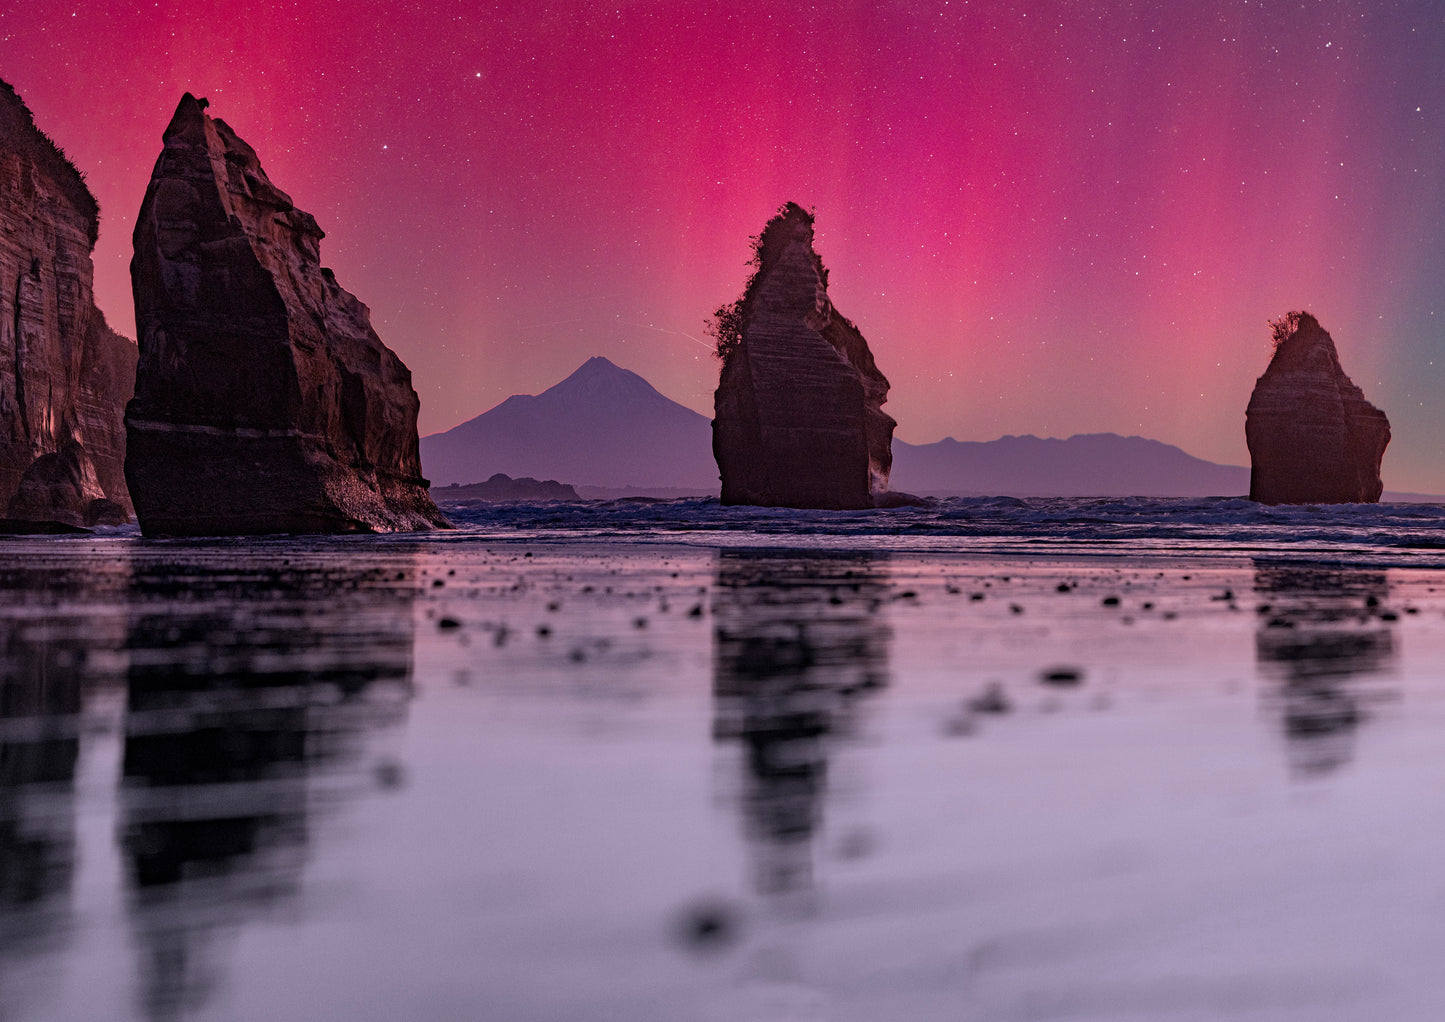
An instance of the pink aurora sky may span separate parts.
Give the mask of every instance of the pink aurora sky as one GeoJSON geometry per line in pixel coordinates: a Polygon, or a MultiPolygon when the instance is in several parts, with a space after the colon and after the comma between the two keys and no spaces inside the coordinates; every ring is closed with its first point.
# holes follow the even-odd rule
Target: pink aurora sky
{"type": "Polygon", "coordinates": [[[862,328],[893,387],[888,407],[906,441],[1106,431],[1157,437],[1208,459],[1246,465],[1243,407],[1270,354],[1267,321],[1297,307],[1312,310],[1336,339],[1346,369],[1395,425],[1384,477],[1389,488],[1445,493],[1445,6],[1421,2],[1124,2],[735,3],[647,2],[516,3],[185,0],[43,3],[0,0],[0,72],[85,173],[103,208],[96,277],[98,301],[116,328],[134,334],[128,282],[129,234],[167,121],[182,91],[193,91],[255,147],[272,179],[323,225],[323,259],[372,311],[377,330],[413,369],[425,434],[448,428],[514,394],[541,391],[596,354],[642,373],[667,395],[709,415],[716,372],[702,324],[747,278],[748,240],[784,200],[813,207],[834,303],[862,328]]]}

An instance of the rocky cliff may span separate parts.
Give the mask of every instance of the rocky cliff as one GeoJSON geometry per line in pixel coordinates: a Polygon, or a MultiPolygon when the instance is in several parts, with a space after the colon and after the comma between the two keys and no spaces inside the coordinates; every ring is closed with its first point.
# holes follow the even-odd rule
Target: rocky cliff
{"type": "Polygon", "coordinates": [[[12,87],[0,81],[0,504],[7,518],[84,525],[126,521],[131,509],[124,478],[125,436],[121,414],[134,382],[137,346],[110,330],[94,302],[91,252],[98,235],[98,207],[77,170],[33,122],[32,116],[12,87]]]}
{"type": "Polygon", "coordinates": [[[1268,504],[1377,502],[1382,492],[1381,462],[1391,434],[1385,413],[1371,405],[1342,369],[1333,340],[1311,314],[1294,311],[1273,325],[1276,348],[1271,362],[1255,386],[1246,412],[1246,436],[1252,459],[1250,499],[1268,504]]]}
{"type": "Polygon", "coordinates": [[[254,151],[225,122],[206,115],[203,102],[186,94],[164,134],[163,145],[135,225],[132,275],[140,353],[135,396],[126,409],[127,442],[126,477],[145,534],[189,535],[412,530],[446,526],[421,475],[416,427],[419,404],[408,369],[372,330],[368,308],[339,286],[331,271],[320,266],[318,224],[269,181],[254,151]]]}
{"type": "Polygon", "coordinates": [[[722,480],[722,503],[811,508],[865,508],[886,500],[894,421],[881,410],[889,388],[859,330],[833,307],[827,293],[827,272],[813,248],[813,216],[790,202],[768,223],[756,241],[756,272],[739,301],[718,311],[714,326],[723,363],[715,399],[713,447],[722,480]]]}

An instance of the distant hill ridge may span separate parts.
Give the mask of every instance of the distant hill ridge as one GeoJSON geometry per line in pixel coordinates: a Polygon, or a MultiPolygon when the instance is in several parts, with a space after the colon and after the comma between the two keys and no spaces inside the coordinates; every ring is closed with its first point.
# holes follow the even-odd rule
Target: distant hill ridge
{"type": "Polygon", "coordinates": [[[1167,497],[1239,496],[1248,493],[1250,471],[1247,467],[1222,465],[1194,457],[1178,447],[1142,437],[1099,433],[1076,435],[1063,439],[1008,435],[989,442],[960,441],[949,438],[931,444],[913,445],[895,440],[892,482],[896,488],[910,492],[1024,496],[1144,496],[1167,497]]]}
{"type": "Polygon", "coordinates": [[[431,488],[431,496],[437,503],[477,500],[492,502],[508,502],[573,501],[582,499],[572,486],[551,479],[542,481],[528,477],[514,479],[501,473],[497,473],[483,482],[431,488]]]}
{"type": "MultiPolygon", "coordinates": [[[[595,356],[558,384],[537,395],[515,395],[462,425],[421,439],[422,468],[434,487],[481,482],[497,474],[563,480],[590,495],[636,492],[717,494],[719,487],[709,419],[659,393],[642,376],[595,356]]],[[[986,442],[946,439],[920,446],[894,439],[892,486],[909,493],[944,495],[1207,497],[1246,495],[1249,489],[1249,468],[1208,462],[1167,443],[1136,436],[1096,433],[1058,439],[1010,435],[986,442]]],[[[1385,500],[1425,500],[1427,495],[1386,492],[1385,500]]]]}

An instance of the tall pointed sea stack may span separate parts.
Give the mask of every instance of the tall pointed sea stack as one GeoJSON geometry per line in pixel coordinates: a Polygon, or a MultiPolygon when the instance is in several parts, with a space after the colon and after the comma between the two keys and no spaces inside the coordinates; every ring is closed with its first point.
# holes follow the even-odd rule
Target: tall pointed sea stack
{"type": "MultiPolygon", "coordinates": [[[[98,206],[78,171],[34,123],[30,112],[9,84],[0,81],[0,513],[11,520],[52,521],[72,526],[125,522],[131,509],[124,478],[125,436],[121,412],[132,391],[136,345],[110,330],[94,301],[91,251],[98,237],[98,206]]],[[[13,521],[6,528],[24,527],[13,521]]]]}
{"type": "Polygon", "coordinates": [[[1246,435],[1252,461],[1250,500],[1268,504],[1377,502],[1382,492],[1381,462],[1392,432],[1385,414],[1365,400],[1362,392],[1343,371],[1332,338],[1308,312],[1293,312],[1273,324],[1275,347],[1273,358],[1253,390],[1246,414],[1246,435]]]}
{"type": "Polygon", "coordinates": [[[827,293],[827,272],[813,248],[813,216],[795,204],[787,203],[756,238],[755,273],[739,300],[718,310],[713,324],[723,365],[715,398],[713,450],[721,474],[721,503],[828,509],[871,508],[887,491],[894,420],[880,410],[889,388],[859,330],[833,307],[827,293]]]}
{"type": "Polygon", "coordinates": [[[368,308],[341,287],[319,260],[320,227],[269,181],[254,151],[225,122],[206,115],[203,103],[186,93],[171,120],[135,227],[132,275],[140,353],[135,396],[125,411],[129,445],[125,471],[142,529],[147,535],[212,535],[402,531],[446,526],[421,477],[417,428],[419,404],[408,369],[371,328],[368,308]]]}

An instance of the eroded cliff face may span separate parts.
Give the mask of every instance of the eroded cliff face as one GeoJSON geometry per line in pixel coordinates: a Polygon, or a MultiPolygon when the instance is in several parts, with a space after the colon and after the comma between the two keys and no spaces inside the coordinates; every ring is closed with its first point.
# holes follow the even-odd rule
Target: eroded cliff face
{"type": "Polygon", "coordinates": [[[313,218],[270,182],[251,147],[187,93],[164,134],[164,144],[136,223],[132,272],[140,353],[135,396],[125,411],[128,437],[126,475],[145,534],[192,535],[413,530],[447,526],[421,476],[416,422],[420,405],[407,368],[371,328],[368,308],[339,286],[332,272],[320,266],[319,243],[324,235],[313,218]]]}
{"type": "Polygon", "coordinates": [[[94,302],[91,252],[98,234],[98,207],[75,168],[33,122],[31,114],[11,87],[0,81],[0,507],[8,518],[85,525],[126,520],[132,507],[124,481],[125,436],[121,411],[132,392],[137,346],[110,330],[94,302]]]}
{"type": "Polygon", "coordinates": [[[887,493],[894,421],[880,409],[890,389],[859,330],[833,307],[827,293],[827,272],[813,249],[813,217],[790,202],[766,226],[757,243],[757,271],[740,302],[722,311],[732,319],[731,329],[719,321],[720,343],[723,364],[715,397],[714,452],[720,471],[722,503],[830,509],[871,507],[887,493]]]}
{"type": "Polygon", "coordinates": [[[1386,414],[1369,403],[1342,369],[1333,340],[1311,314],[1294,311],[1274,325],[1276,348],[1271,362],[1255,386],[1246,412],[1246,436],[1252,463],[1250,499],[1268,504],[1377,502],[1382,492],[1381,462],[1391,435],[1386,414]]]}

